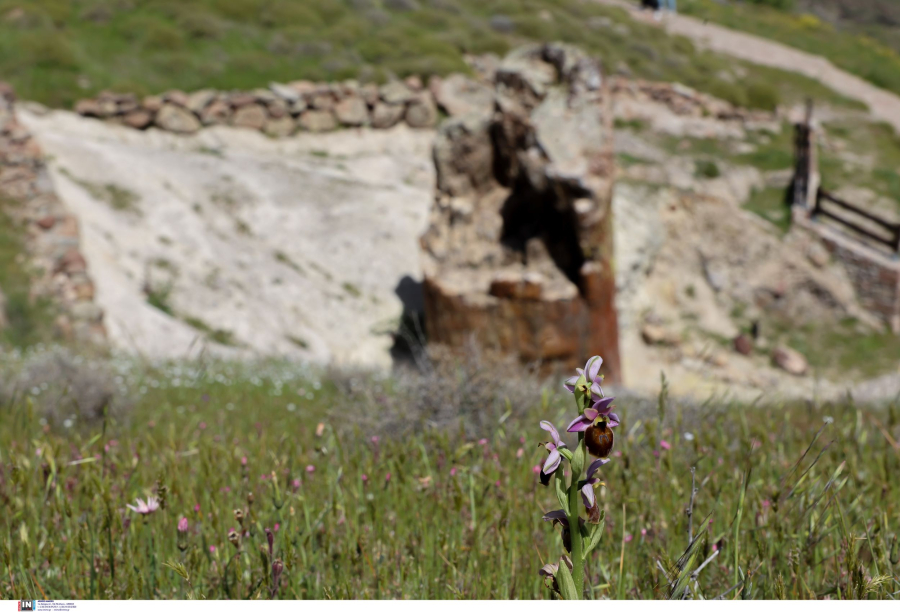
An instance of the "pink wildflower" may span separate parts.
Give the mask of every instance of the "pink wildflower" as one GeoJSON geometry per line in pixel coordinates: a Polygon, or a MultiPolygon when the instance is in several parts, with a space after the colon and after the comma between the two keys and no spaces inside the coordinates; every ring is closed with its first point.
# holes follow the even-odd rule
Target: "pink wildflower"
{"type": "Polygon", "coordinates": [[[188,520],[186,517],[182,517],[179,521],[177,525],[177,530],[182,533],[183,533],[187,532],[188,528],[188,520]]]}
{"type": "Polygon", "coordinates": [[[126,505],[129,509],[143,515],[148,515],[153,513],[160,507],[157,499],[153,497],[149,497],[146,502],[138,497],[136,500],[136,506],[126,505]]]}
{"type": "Polygon", "coordinates": [[[664,440],[660,441],[660,447],[665,450],[671,450],[671,445],[668,441],[664,440]]]}

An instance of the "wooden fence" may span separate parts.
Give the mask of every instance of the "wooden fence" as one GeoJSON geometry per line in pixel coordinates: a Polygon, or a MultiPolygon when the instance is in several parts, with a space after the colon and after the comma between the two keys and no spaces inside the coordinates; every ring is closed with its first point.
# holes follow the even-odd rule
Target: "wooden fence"
{"type": "Polygon", "coordinates": [[[816,195],[815,205],[810,215],[814,219],[820,215],[834,221],[864,237],[888,248],[893,254],[900,254],[900,224],[889,222],[872,213],[838,198],[823,189],[819,188],[816,195]],[[833,204],[843,211],[847,211],[865,219],[877,226],[883,233],[876,233],[841,215],[839,211],[825,208],[826,203],[833,204]]]}

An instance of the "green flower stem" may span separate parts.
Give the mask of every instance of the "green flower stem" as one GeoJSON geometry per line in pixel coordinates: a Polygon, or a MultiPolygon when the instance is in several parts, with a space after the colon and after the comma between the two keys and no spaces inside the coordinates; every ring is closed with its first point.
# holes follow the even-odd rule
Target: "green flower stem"
{"type": "Polygon", "coordinates": [[[569,506],[567,510],[570,534],[572,560],[573,564],[572,576],[578,598],[582,598],[584,587],[583,539],[581,533],[579,520],[581,500],[578,484],[584,468],[585,448],[583,431],[578,434],[579,440],[571,462],[572,471],[568,495],[569,506]]]}

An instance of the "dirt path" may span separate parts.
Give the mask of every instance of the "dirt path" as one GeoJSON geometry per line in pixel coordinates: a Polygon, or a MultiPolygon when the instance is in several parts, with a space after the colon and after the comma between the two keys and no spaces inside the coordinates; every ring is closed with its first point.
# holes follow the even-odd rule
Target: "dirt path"
{"type": "MultiPolygon", "coordinates": [[[[816,80],[848,98],[858,100],[868,105],[871,113],[876,119],[889,123],[900,134],[900,97],[836,67],[827,59],[766,39],[682,15],[665,14],[659,25],[670,33],[688,37],[701,47],[754,63],[799,73],[816,80]]],[[[628,9],[633,18],[649,23],[657,24],[649,11],[642,11],[632,4],[623,0],[595,0],[607,5],[628,9]]]]}

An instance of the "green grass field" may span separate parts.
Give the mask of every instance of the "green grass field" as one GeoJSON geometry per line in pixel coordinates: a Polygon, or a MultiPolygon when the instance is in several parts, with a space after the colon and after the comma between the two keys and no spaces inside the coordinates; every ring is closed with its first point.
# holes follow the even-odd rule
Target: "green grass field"
{"type": "Polygon", "coordinates": [[[811,80],[696,50],[688,39],[668,36],[652,26],[632,21],[625,11],[582,0],[313,0],[198,0],[187,3],[174,0],[144,0],[135,4],[113,0],[29,0],[0,0],[0,78],[11,82],[22,97],[62,108],[104,89],[150,94],[174,88],[190,91],[204,88],[247,89],[264,86],[271,81],[343,79],[383,80],[392,74],[402,77],[413,74],[424,76],[467,70],[463,54],[499,53],[526,42],[561,40],[576,44],[601,57],[610,73],[619,70],[647,79],[677,81],[745,106],[771,108],[775,103],[828,92],[811,80]]]}
{"type": "MultiPolygon", "coordinates": [[[[547,418],[561,428],[572,418],[572,399],[553,378],[542,393],[533,380],[484,386],[490,378],[462,367],[445,367],[441,376],[409,385],[409,379],[328,373],[286,364],[175,363],[158,369],[123,361],[110,366],[118,398],[108,416],[87,418],[50,387],[38,386],[5,401],[0,416],[0,493],[5,511],[0,514],[0,591],[4,599],[166,598],[547,598],[538,570],[563,552],[559,532],[540,518],[559,504],[552,491],[541,486],[533,470],[546,456],[538,420],[547,418]],[[164,507],[144,518],[125,507],[150,495],[161,495],[164,507]],[[285,569],[276,590],[271,571],[272,558],[282,560],[285,569]],[[505,394],[505,390],[535,389],[521,397],[505,394]],[[179,535],[176,523],[185,516],[188,532],[179,535]],[[270,557],[265,529],[275,536],[270,557]]],[[[598,499],[605,514],[602,539],[587,563],[589,598],[661,598],[667,596],[669,575],[688,542],[691,467],[697,470],[692,529],[702,536],[694,569],[709,559],[689,589],[693,598],[714,598],[739,583],[727,598],[894,599],[900,591],[897,534],[900,529],[900,444],[900,406],[875,409],[847,402],[737,405],[720,398],[695,406],[662,396],[656,401],[620,398],[617,404],[622,423],[598,499]]]]}
{"type": "MultiPolygon", "coordinates": [[[[890,91],[900,94],[900,26],[851,25],[837,27],[808,13],[765,6],[766,2],[717,2],[713,0],[682,0],[678,9],[686,14],[778,41],[826,58],[837,66],[890,91]]],[[[885,4],[897,4],[896,0],[886,0],[885,4]]],[[[792,2],[783,2],[787,9],[792,2]]]]}

